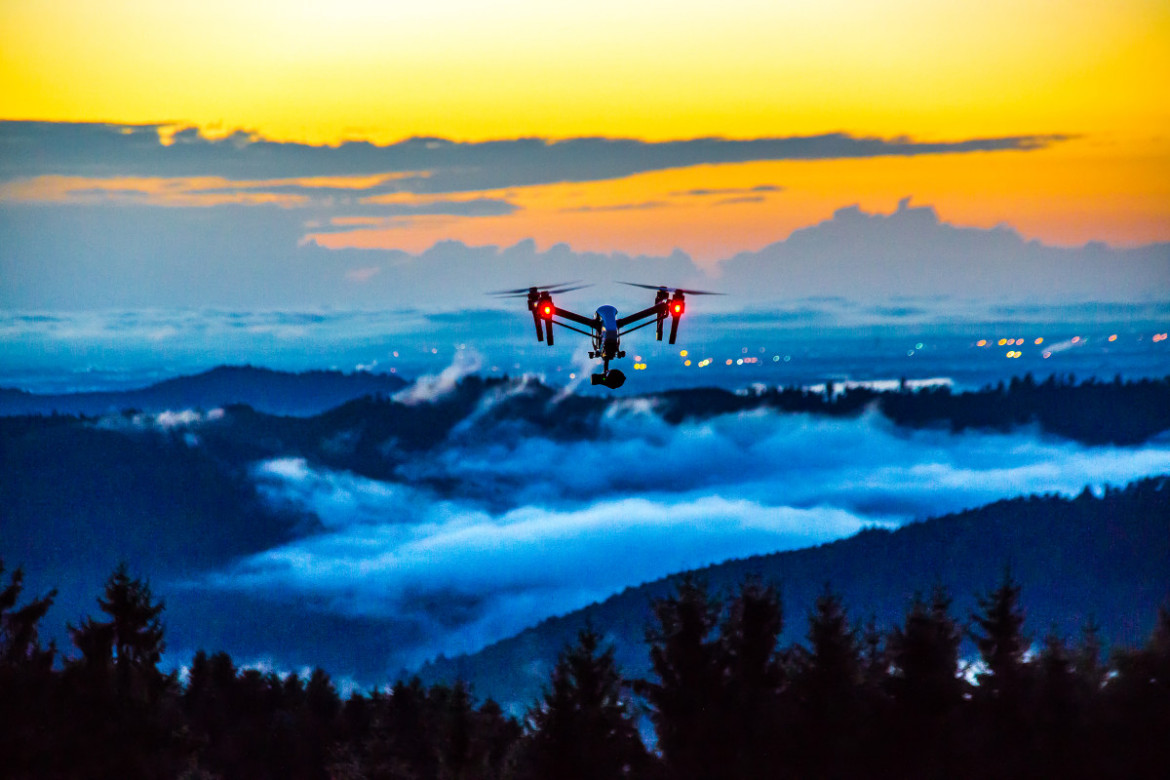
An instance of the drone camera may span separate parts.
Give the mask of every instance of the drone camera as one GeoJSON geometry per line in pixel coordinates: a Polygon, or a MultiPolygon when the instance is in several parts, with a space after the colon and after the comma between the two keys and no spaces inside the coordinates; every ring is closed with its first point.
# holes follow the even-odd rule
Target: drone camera
{"type": "Polygon", "coordinates": [[[604,373],[591,375],[591,385],[601,385],[610,389],[616,389],[622,386],[625,382],[626,378],[623,372],[617,369],[613,369],[604,373]]]}

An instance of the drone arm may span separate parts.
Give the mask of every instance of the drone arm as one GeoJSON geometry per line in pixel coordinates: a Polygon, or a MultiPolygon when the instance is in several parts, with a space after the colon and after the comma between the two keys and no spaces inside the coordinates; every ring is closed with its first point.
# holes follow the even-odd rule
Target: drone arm
{"type": "Polygon", "coordinates": [[[652,306],[628,316],[618,319],[617,324],[619,328],[635,323],[641,319],[653,316],[658,317],[665,315],[667,305],[665,302],[658,302],[652,306]]]}
{"type": "Polygon", "coordinates": [[[572,331],[591,337],[595,335],[594,333],[588,332],[559,321],[553,320],[553,323],[560,326],[572,331]]]}
{"type": "Polygon", "coordinates": [[[657,324],[658,320],[647,320],[647,321],[637,325],[632,328],[627,329],[620,332],[619,334],[623,336],[653,324],[657,324]]]}
{"type": "Polygon", "coordinates": [[[596,325],[596,320],[592,318],[588,318],[557,306],[554,311],[555,315],[592,329],[596,325]]]}

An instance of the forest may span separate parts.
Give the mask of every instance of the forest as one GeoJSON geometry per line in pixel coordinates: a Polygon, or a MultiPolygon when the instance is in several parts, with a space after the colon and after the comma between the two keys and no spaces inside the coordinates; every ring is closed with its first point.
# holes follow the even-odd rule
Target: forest
{"type": "Polygon", "coordinates": [[[589,625],[561,652],[541,696],[517,719],[491,700],[478,702],[465,683],[423,685],[417,678],[343,696],[323,669],[300,673],[237,667],[228,654],[199,652],[182,671],[163,669],[165,603],[123,564],[110,575],[97,602],[99,613],[70,626],[71,650],[42,645],[37,633],[54,593],[23,600],[23,572],[12,571],[0,595],[0,745],[6,776],[17,778],[412,778],[417,779],[586,778],[1019,777],[1165,777],[1165,735],[1170,732],[1170,612],[1164,606],[1143,646],[1106,651],[1092,621],[1074,642],[1051,631],[1037,637],[1025,620],[1026,598],[1009,568],[978,597],[969,615],[954,615],[951,595],[941,586],[912,597],[900,622],[887,628],[856,619],[828,583],[808,614],[804,641],[781,646],[778,639],[788,616],[776,587],[749,576],[732,593],[714,594],[700,578],[684,577],[668,596],[653,600],[645,641],[652,671],[645,679],[626,679],[615,660],[615,647],[589,625]],[[963,654],[967,638],[976,652],[963,654]]]}

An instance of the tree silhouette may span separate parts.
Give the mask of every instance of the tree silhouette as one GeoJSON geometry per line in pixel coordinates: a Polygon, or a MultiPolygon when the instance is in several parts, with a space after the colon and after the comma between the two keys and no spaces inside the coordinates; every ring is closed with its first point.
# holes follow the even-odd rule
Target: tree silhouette
{"type": "Polygon", "coordinates": [[[141,680],[152,680],[157,674],[157,665],[165,648],[163,627],[159,619],[165,604],[154,601],[149,584],[145,581],[130,577],[127,565],[123,561],[106,582],[103,598],[98,599],[99,608],[110,618],[102,623],[88,618],[77,628],[70,628],[71,637],[91,666],[112,664],[117,673],[118,684],[124,690],[136,677],[141,680]]]}
{"type": "Polygon", "coordinates": [[[1025,616],[1020,606],[1021,588],[1007,568],[999,585],[993,592],[978,597],[979,612],[972,614],[973,627],[972,635],[985,668],[976,677],[982,697],[998,700],[1017,699],[1022,695],[1023,658],[1029,644],[1022,631],[1025,616]]]}
{"type": "Polygon", "coordinates": [[[729,765],[728,745],[725,737],[726,725],[722,706],[723,690],[723,669],[718,639],[710,636],[717,624],[720,608],[719,602],[708,597],[706,584],[688,576],[679,581],[675,595],[653,602],[652,609],[657,624],[647,631],[652,668],[659,681],[640,681],[634,689],[648,701],[665,769],[671,777],[699,780],[723,777],[729,765]]]}
{"type": "Polygon", "coordinates": [[[889,658],[891,669],[888,685],[892,700],[898,751],[914,750],[916,761],[904,769],[908,774],[929,777],[955,774],[954,761],[957,755],[957,718],[968,686],[959,674],[959,653],[963,631],[949,613],[951,598],[943,587],[935,586],[929,603],[915,595],[902,627],[894,626],[889,635],[889,658]]]}
{"type": "MultiPolygon", "coordinates": [[[[41,648],[38,639],[39,623],[53,603],[57,593],[55,589],[45,596],[34,599],[18,609],[16,605],[23,590],[23,570],[18,568],[11,574],[9,583],[0,593],[0,668],[8,669],[33,667],[44,668],[51,665],[56,650],[52,646],[48,649],[41,648]]],[[[0,558],[0,577],[4,572],[4,563],[0,558]]]]}
{"type": "Polygon", "coordinates": [[[916,593],[902,624],[891,629],[888,640],[890,669],[886,687],[890,695],[891,719],[890,726],[894,739],[894,754],[913,750],[916,761],[903,767],[909,776],[936,776],[954,773],[958,713],[967,685],[959,675],[959,650],[963,635],[962,630],[949,612],[951,601],[949,594],[942,586],[935,586],[929,602],[916,593]]]}
{"type": "Polygon", "coordinates": [[[726,751],[730,760],[725,776],[735,778],[753,778],[774,777],[783,757],[791,748],[783,737],[789,714],[782,711],[780,695],[787,682],[787,676],[777,649],[777,640],[784,624],[779,594],[773,586],[764,586],[753,577],[742,584],[738,594],[728,605],[727,616],[722,625],[719,645],[723,687],[720,706],[725,726],[726,751]]]}
{"type": "MultiPolygon", "coordinates": [[[[32,600],[22,606],[16,606],[23,590],[23,571],[18,567],[10,576],[9,584],[0,591],[0,725],[0,759],[14,776],[34,776],[42,773],[50,747],[46,742],[43,725],[52,717],[50,700],[55,688],[52,668],[56,647],[42,648],[38,638],[40,621],[52,604],[56,591],[32,600]]],[[[0,577],[5,570],[0,559],[0,577]]]]}
{"type": "Polygon", "coordinates": [[[91,775],[150,778],[174,773],[183,756],[175,739],[182,721],[177,694],[178,684],[176,674],[164,675],[157,668],[164,645],[163,630],[159,617],[164,605],[154,600],[148,583],[130,576],[123,562],[108,579],[98,607],[110,618],[105,622],[87,618],[77,627],[68,627],[73,641],[83,657],[68,664],[64,681],[71,697],[69,704],[80,709],[70,720],[71,732],[67,739],[75,751],[74,760],[91,768],[91,775]]]}
{"type": "Polygon", "coordinates": [[[796,733],[799,750],[796,760],[797,774],[828,777],[851,776],[858,773],[859,734],[864,712],[862,690],[862,661],[857,633],[851,628],[840,598],[826,585],[809,616],[808,649],[797,652],[794,659],[793,688],[798,717],[796,733]]]}
{"type": "Polygon", "coordinates": [[[973,625],[971,630],[983,667],[976,675],[977,686],[974,697],[981,715],[979,733],[984,738],[983,754],[996,756],[997,771],[1004,777],[1015,777],[1026,773],[1026,758],[1033,748],[1031,729],[1025,714],[1029,689],[1024,657],[1029,644],[1023,633],[1024,613],[1020,605],[1021,589],[1006,566],[1000,584],[991,592],[977,598],[979,611],[972,614],[973,625]]]}
{"type": "Polygon", "coordinates": [[[1117,677],[1109,683],[1106,689],[1113,714],[1112,732],[1114,743],[1110,752],[1116,758],[1116,768],[1131,778],[1165,777],[1170,766],[1165,753],[1165,734],[1170,733],[1170,605],[1159,609],[1157,623],[1145,646],[1139,649],[1117,652],[1115,659],[1117,677]]]}
{"type": "Polygon", "coordinates": [[[600,637],[588,626],[578,634],[577,645],[562,652],[551,674],[550,687],[539,704],[528,712],[527,718],[530,735],[524,742],[520,755],[523,775],[535,778],[600,779],[632,777],[648,763],[648,757],[637,730],[630,701],[623,695],[621,678],[614,661],[614,647],[599,649],[600,637]]]}

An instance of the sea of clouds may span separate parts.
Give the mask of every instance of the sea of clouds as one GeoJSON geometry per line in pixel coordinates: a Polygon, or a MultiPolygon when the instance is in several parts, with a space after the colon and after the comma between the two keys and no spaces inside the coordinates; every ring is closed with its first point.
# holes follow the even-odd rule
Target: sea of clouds
{"type": "Polygon", "coordinates": [[[1068,495],[1170,470],[1170,441],[1164,438],[1136,447],[1089,447],[1022,429],[1011,434],[900,429],[875,412],[847,420],[760,410],[671,425],[645,400],[613,405],[590,437],[555,438],[528,427],[484,423],[493,401],[490,396],[441,446],[415,456],[392,483],[322,468],[295,456],[255,463],[253,476],[268,501],[314,512],[325,530],[255,555],[211,575],[199,585],[224,593],[301,604],[319,613],[385,621],[400,628],[386,654],[386,668],[410,668],[436,655],[473,651],[553,615],[565,613],[650,579],[734,558],[810,546],[848,536],[868,526],[890,527],[1023,494],[1056,492],[1068,495]]]}

